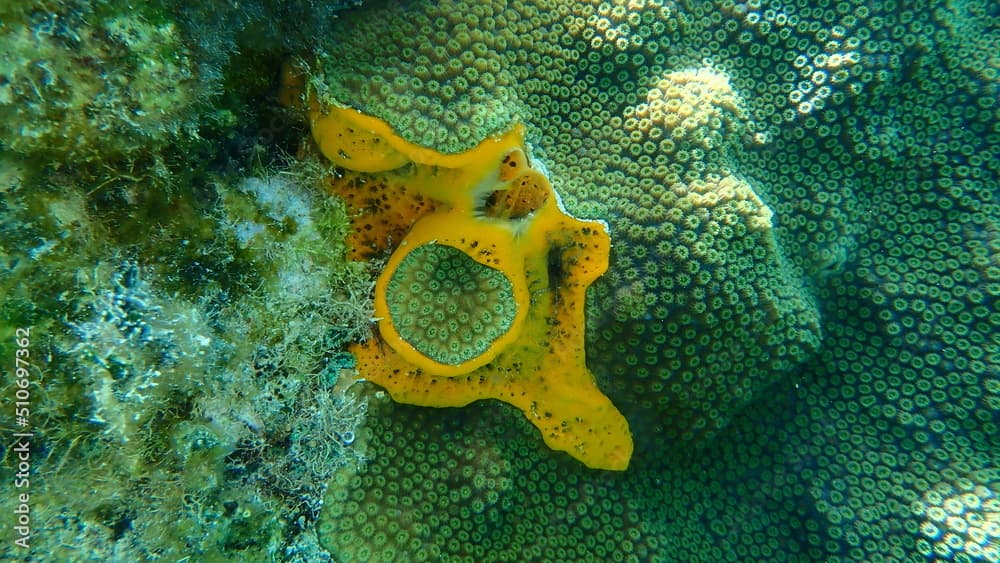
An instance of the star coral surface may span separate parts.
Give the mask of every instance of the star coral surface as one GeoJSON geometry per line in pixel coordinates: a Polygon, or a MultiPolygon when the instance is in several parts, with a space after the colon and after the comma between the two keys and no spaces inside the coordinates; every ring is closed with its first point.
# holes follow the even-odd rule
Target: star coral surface
{"type": "MultiPolygon", "coordinates": [[[[516,553],[547,560],[910,560],[939,557],[998,560],[977,510],[959,507],[956,501],[989,504],[996,495],[998,389],[995,365],[997,270],[997,122],[996,5],[988,2],[870,4],[859,0],[712,2],[514,0],[506,2],[455,1],[373,5],[358,19],[345,18],[341,43],[328,46],[310,72],[316,94],[384,119],[406,140],[456,155],[523,122],[535,166],[545,166],[569,213],[607,221],[612,240],[608,271],[591,285],[587,297],[587,363],[632,428],[637,449],[621,480],[595,478],[587,510],[580,510],[575,482],[593,477],[510,455],[527,466],[504,502],[464,507],[461,498],[443,504],[442,532],[406,546],[406,553],[500,561],[516,553]]],[[[395,459],[359,473],[369,499],[390,491],[376,477],[397,471],[417,480],[406,448],[459,443],[482,430],[463,423],[449,437],[433,437],[436,424],[401,410],[394,415],[415,425],[378,447],[395,459]]],[[[355,531],[363,513],[351,506],[339,514],[338,525],[355,531]]],[[[479,410],[486,426],[505,424],[499,411],[479,410]]],[[[349,551],[334,533],[321,535],[333,552],[349,551]]],[[[368,501],[362,510],[385,515],[387,507],[368,501]]]]}

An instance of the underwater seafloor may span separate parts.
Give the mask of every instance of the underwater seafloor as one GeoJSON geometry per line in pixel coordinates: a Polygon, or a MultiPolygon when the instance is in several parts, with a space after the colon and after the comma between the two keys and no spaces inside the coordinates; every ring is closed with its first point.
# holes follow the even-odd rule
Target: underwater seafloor
{"type": "Polygon", "coordinates": [[[17,0],[0,5],[0,327],[2,462],[0,559],[32,561],[1000,561],[1000,48],[1000,4],[987,0],[926,2],[597,0],[251,2],[223,3],[17,0]],[[506,136],[517,174],[477,154],[506,136]],[[479,236],[506,249],[493,267],[462,244],[479,236]],[[358,128],[337,116],[362,114],[376,126],[358,128]]]}

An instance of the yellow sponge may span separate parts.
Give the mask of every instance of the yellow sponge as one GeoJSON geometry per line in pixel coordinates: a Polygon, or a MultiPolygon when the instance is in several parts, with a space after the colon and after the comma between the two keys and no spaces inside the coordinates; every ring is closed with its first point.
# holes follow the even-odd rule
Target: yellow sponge
{"type": "Polygon", "coordinates": [[[321,111],[313,105],[310,114],[312,133],[323,154],[345,170],[329,187],[351,205],[355,230],[351,243],[359,259],[392,252],[377,281],[374,295],[379,337],[354,346],[360,376],[385,388],[397,402],[436,407],[458,407],[480,399],[497,399],[517,406],[540,431],[548,447],[566,452],[593,469],[625,470],[634,449],[627,421],[598,387],[584,360],[584,303],[587,287],[607,269],[610,240],[604,223],[574,219],[563,211],[547,177],[528,163],[521,126],[486,140],[463,154],[444,154],[406,142],[383,121],[350,108],[334,107],[321,111]]]}

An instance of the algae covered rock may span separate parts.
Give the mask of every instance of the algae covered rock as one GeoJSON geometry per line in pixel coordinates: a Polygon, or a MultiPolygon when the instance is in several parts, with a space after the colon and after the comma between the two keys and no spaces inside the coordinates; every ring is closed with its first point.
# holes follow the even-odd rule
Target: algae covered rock
{"type": "MultiPolygon", "coordinates": [[[[30,433],[30,465],[22,492],[30,495],[27,534],[4,525],[2,559],[265,559],[321,556],[311,526],[332,469],[360,460],[365,403],[340,380],[346,342],[365,338],[371,321],[370,276],[364,266],[348,264],[343,241],[347,222],[341,202],[317,194],[316,182],[330,171],[316,160],[289,158],[303,131],[267,94],[286,48],[301,37],[289,26],[281,43],[254,34],[251,23],[277,9],[266,3],[220,6],[213,11],[168,2],[137,5],[115,2],[6,2],[0,9],[0,40],[5,48],[0,70],[0,328],[0,357],[30,361],[24,431],[30,433]]],[[[11,514],[21,501],[12,493],[1,502],[11,514]]],[[[5,464],[4,479],[15,480],[5,464]]]]}

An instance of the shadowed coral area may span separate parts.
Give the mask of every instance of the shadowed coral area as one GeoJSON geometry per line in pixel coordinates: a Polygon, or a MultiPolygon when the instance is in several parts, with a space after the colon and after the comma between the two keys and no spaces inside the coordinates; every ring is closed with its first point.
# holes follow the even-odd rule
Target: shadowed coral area
{"type": "MultiPolygon", "coordinates": [[[[638,507],[641,501],[614,502],[608,491],[626,478],[622,474],[577,471],[578,463],[565,457],[539,456],[529,425],[510,411],[500,411],[483,402],[460,409],[418,409],[404,405],[379,403],[378,420],[372,428],[375,449],[392,448],[395,456],[377,458],[367,471],[339,471],[331,483],[330,509],[325,511],[317,529],[333,552],[348,560],[401,560],[430,561],[444,559],[493,560],[572,560],[605,559],[618,550],[617,529],[641,525],[638,507]],[[531,483],[532,495],[524,496],[524,483],[531,483]],[[397,448],[404,441],[413,446],[397,448]],[[562,473],[562,479],[547,478],[562,473]]],[[[645,547],[636,552],[649,557],[655,548],[645,547]]]]}

